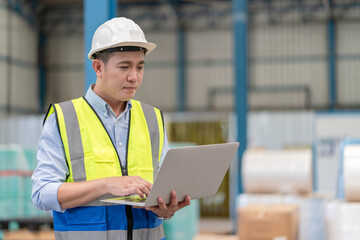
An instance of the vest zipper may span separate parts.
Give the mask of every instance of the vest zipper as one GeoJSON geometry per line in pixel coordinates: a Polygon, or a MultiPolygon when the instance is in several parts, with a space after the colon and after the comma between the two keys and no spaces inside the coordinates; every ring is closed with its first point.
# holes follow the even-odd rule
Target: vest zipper
{"type": "Polygon", "coordinates": [[[116,149],[115,145],[110,136],[110,135],[107,130],[104,124],[99,116],[92,106],[91,106],[85,97],[82,98],[85,100],[85,101],[93,111],[94,113],[95,114],[102,125],[110,140],[110,141],[112,144],[118,158],[119,163],[120,165],[121,171],[123,176],[127,176],[128,175],[127,172],[127,168],[128,167],[124,168],[121,163],[120,157],[116,149]]]}
{"type": "MultiPolygon", "coordinates": [[[[115,145],[110,136],[101,119],[93,108],[86,99],[84,96],[83,98],[93,111],[101,123],[111,142],[114,148],[117,155],[122,173],[122,176],[128,176],[128,163],[127,165],[128,160],[129,138],[130,129],[131,115],[131,110],[130,108],[129,114],[128,133],[127,140],[126,159],[126,167],[123,167],[121,163],[120,157],[116,149],[115,145]]],[[[133,240],[133,222],[132,207],[126,205],[125,207],[127,219],[127,239],[129,240],[133,240]]]]}
{"type": "MultiPolygon", "coordinates": [[[[127,239],[129,240],[133,240],[133,222],[132,207],[126,205],[125,208],[126,208],[127,222],[128,226],[127,227],[127,239]]],[[[128,175],[128,157],[129,141],[130,131],[131,113],[131,109],[129,112],[128,135],[127,136],[127,141],[126,158],[126,168],[123,170],[127,173],[125,174],[128,175]]]]}
{"type": "Polygon", "coordinates": [[[127,205],[124,207],[126,208],[127,224],[127,240],[133,240],[133,222],[132,207],[127,205]]]}

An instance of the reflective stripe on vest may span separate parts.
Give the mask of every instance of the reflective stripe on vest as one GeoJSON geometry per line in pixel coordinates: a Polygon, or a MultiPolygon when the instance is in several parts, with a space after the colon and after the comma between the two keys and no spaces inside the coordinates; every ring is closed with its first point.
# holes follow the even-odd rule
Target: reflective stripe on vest
{"type": "Polygon", "coordinates": [[[149,130],[149,134],[151,143],[152,156],[153,162],[153,179],[155,179],[157,171],[159,164],[159,156],[160,158],[159,151],[159,145],[160,137],[157,118],[154,108],[147,104],[143,103],[141,103],[142,108],[144,113],[147,125],[149,130]],[[155,129],[158,131],[152,131],[149,129],[155,129]]]}
{"type": "MultiPolygon", "coordinates": [[[[126,221],[119,221],[126,210],[124,205],[115,205],[111,206],[89,207],[79,207],[66,210],[65,214],[53,211],[54,225],[54,231],[57,240],[74,240],[72,239],[81,240],[96,240],[100,239],[109,240],[115,239],[122,240],[128,239],[127,225],[126,221]]],[[[146,239],[150,240],[154,239],[158,240],[164,238],[164,232],[162,226],[162,221],[158,219],[153,212],[140,209],[132,209],[132,213],[134,217],[134,223],[132,233],[132,239],[146,239]]]]}
{"type": "MultiPolygon", "coordinates": [[[[127,230],[110,230],[106,232],[94,231],[85,231],[87,232],[82,231],[60,232],[55,232],[55,236],[57,240],[67,240],[71,239],[75,240],[81,239],[112,240],[120,240],[127,239],[127,230]]],[[[133,230],[133,239],[135,240],[140,239],[138,240],[151,239],[158,239],[162,240],[166,238],[162,227],[160,225],[159,227],[147,230],[141,229],[133,230]]]]}
{"type": "Polygon", "coordinates": [[[120,165],[116,164],[108,168],[109,171],[104,171],[99,176],[99,172],[94,172],[89,176],[89,172],[84,165],[91,165],[90,170],[95,170],[97,166],[94,162],[106,163],[118,158],[115,148],[102,123],[90,106],[83,98],[65,102],[59,104],[55,104],[55,110],[69,168],[70,175],[67,180],[69,182],[77,182],[109,176],[129,175],[136,176],[140,176],[152,183],[158,171],[159,162],[163,145],[164,135],[164,128],[160,111],[149,105],[132,100],[132,109],[130,110],[129,131],[127,155],[127,169],[121,168],[121,164],[119,159],[116,160],[120,165]],[[98,147],[93,145],[98,141],[97,136],[101,136],[102,144],[98,147]],[[87,129],[92,129],[92,132],[96,131],[96,134],[89,134],[87,129]],[[145,159],[152,159],[151,163],[142,161],[145,159]]]}
{"type": "Polygon", "coordinates": [[[67,101],[59,104],[61,108],[65,124],[66,133],[68,145],[70,162],[72,169],[72,175],[77,177],[74,178],[74,182],[86,181],[86,177],[84,161],[84,154],[82,141],[79,124],[77,116],[72,101],[67,101]]]}
{"type": "MultiPolygon", "coordinates": [[[[139,176],[151,182],[155,179],[159,164],[160,156],[163,147],[164,133],[164,127],[161,112],[152,106],[132,100],[132,107],[129,113],[129,120],[127,153],[127,163],[125,167],[122,166],[114,144],[100,119],[84,98],[74,100],[56,104],[49,110],[49,114],[55,112],[58,126],[69,168],[69,175],[66,182],[78,182],[105,177],[130,175],[131,176],[139,176]]],[[[65,213],[54,212],[54,229],[56,233],[57,239],[84,239],[88,240],[97,239],[127,239],[129,235],[127,229],[127,215],[125,211],[119,211],[118,205],[100,202],[101,199],[109,198],[114,196],[108,194],[92,201],[84,206],[66,210],[65,213]],[[83,214],[87,216],[84,221],[74,224],[68,223],[69,219],[82,219],[83,214]],[[98,211],[105,214],[85,214],[92,211],[98,211]],[[116,217],[111,218],[110,212],[116,212],[116,217]],[[111,225],[113,221],[123,221],[119,224],[111,225]],[[102,220],[100,224],[96,216],[101,216],[102,220]],[[118,227],[125,223],[126,228],[118,227]],[[94,230],[97,234],[91,234],[94,230]],[[119,236],[127,236],[124,238],[119,236]]],[[[164,236],[162,228],[162,221],[158,220],[155,214],[142,209],[132,209],[133,228],[132,233],[133,239],[139,239],[135,236],[149,236],[149,239],[162,239],[164,236]],[[138,228],[135,226],[143,226],[138,228]]]]}

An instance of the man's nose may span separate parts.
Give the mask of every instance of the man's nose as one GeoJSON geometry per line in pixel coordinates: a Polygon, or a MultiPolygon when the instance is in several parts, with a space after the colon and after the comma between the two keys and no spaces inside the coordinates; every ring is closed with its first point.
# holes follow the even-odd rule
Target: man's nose
{"type": "Polygon", "coordinates": [[[137,73],[136,68],[132,68],[129,72],[128,77],[128,81],[136,81],[138,77],[137,73]]]}

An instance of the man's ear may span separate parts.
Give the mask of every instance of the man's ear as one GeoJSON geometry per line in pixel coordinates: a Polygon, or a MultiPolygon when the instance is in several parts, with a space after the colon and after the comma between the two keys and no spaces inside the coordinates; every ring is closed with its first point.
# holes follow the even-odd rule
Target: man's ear
{"type": "Polygon", "coordinates": [[[96,74],[97,78],[101,78],[103,74],[104,68],[104,63],[101,61],[97,59],[96,59],[94,60],[93,61],[92,66],[96,74]]]}

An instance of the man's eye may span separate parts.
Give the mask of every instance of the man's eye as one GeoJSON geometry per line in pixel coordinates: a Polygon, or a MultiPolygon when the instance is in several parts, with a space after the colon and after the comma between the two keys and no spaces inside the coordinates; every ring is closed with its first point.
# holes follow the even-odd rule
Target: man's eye
{"type": "Polygon", "coordinates": [[[143,66],[138,66],[137,68],[140,70],[141,70],[145,67],[143,66]]]}
{"type": "Polygon", "coordinates": [[[121,69],[128,69],[128,66],[120,66],[121,69]]]}

